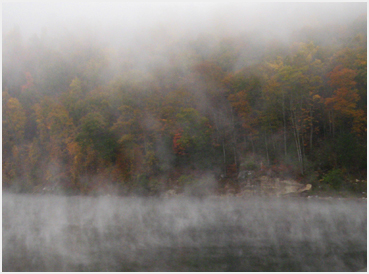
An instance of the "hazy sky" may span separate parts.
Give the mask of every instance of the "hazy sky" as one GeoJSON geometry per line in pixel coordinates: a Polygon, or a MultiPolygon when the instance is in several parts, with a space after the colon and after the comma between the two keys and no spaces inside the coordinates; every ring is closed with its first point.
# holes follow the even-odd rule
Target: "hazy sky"
{"type": "Polygon", "coordinates": [[[351,20],[362,14],[366,14],[367,8],[367,2],[347,3],[295,3],[291,2],[279,3],[271,2],[257,3],[249,2],[243,3],[207,2],[95,2],[24,2],[16,3],[12,2],[2,3],[3,15],[3,33],[17,25],[26,36],[36,33],[40,33],[43,28],[47,29],[50,34],[55,29],[65,29],[69,30],[84,26],[91,27],[102,33],[118,29],[124,32],[139,32],[143,29],[149,30],[157,25],[172,26],[177,30],[187,33],[206,30],[218,32],[239,31],[256,31],[260,30],[273,34],[281,35],[301,26],[328,23],[338,23],[342,21],[351,20]]]}

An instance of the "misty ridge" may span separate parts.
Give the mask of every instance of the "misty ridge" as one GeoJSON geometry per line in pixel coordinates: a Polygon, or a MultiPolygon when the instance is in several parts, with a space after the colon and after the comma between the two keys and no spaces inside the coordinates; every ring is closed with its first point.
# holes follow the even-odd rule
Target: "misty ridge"
{"type": "Polygon", "coordinates": [[[248,185],[257,189],[266,181],[291,182],[302,187],[308,185],[318,191],[340,191],[366,195],[366,3],[309,4],[295,3],[227,4],[205,3],[138,3],[83,3],[77,4],[5,3],[3,14],[3,189],[14,192],[80,194],[157,195],[170,191],[179,194],[210,180],[212,194],[245,192],[248,185]]]}

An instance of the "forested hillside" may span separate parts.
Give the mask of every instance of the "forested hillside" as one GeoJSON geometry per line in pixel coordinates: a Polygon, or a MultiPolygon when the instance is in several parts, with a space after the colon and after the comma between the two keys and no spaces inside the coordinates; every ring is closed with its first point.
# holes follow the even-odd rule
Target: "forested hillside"
{"type": "Polygon", "coordinates": [[[315,187],[337,189],[345,188],[355,191],[366,191],[367,142],[367,22],[365,15],[350,23],[305,27],[295,32],[287,39],[269,38],[264,34],[244,33],[216,35],[204,32],[191,36],[183,35],[161,28],[151,30],[132,46],[125,43],[122,37],[113,43],[96,38],[92,29],[79,35],[67,31],[56,37],[46,31],[28,38],[16,26],[11,32],[3,33],[2,108],[2,169],[3,189],[19,192],[37,193],[49,189],[66,193],[92,194],[101,191],[112,191],[122,194],[137,193],[152,195],[175,187],[180,188],[206,174],[218,182],[228,180],[237,185],[240,173],[250,171],[292,178],[315,187]]]}

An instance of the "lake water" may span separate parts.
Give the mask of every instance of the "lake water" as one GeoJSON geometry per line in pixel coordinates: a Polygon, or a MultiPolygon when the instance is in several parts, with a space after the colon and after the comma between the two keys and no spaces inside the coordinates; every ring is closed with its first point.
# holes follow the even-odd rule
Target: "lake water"
{"type": "Polygon", "coordinates": [[[3,271],[356,271],[366,267],[367,261],[367,211],[366,200],[331,199],[327,200],[297,198],[293,199],[263,198],[227,198],[211,197],[199,199],[185,197],[165,199],[153,198],[83,197],[19,195],[3,193],[3,271]]]}

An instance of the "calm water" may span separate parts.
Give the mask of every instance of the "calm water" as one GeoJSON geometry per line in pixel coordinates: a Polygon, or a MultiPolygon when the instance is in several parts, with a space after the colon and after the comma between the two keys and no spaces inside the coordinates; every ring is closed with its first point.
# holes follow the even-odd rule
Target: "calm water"
{"type": "Polygon", "coordinates": [[[178,198],[168,199],[158,199],[103,197],[98,198],[51,196],[39,196],[3,194],[3,271],[355,271],[366,267],[367,249],[367,213],[366,200],[339,200],[287,199],[255,198],[250,199],[209,197],[204,199],[178,198]]]}

